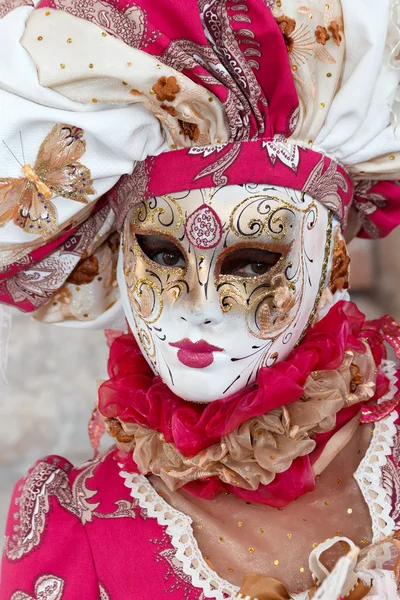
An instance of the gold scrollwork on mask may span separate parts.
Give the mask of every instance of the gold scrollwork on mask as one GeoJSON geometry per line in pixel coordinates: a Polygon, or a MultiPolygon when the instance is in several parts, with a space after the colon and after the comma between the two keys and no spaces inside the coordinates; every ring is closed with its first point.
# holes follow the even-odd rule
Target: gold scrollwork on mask
{"type": "Polygon", "coordinates": [[[164,293],[168,292],[170,291],[172,295],[174,301],[178,301],[181,297],[183,293],[188,291],[188,285],[186,281],[182,280],[178,281],[172,281],[168,283],[165,287],[164,293]]]}
{"type": "Polygon", "coordinates": [[[145,230],[149,224],[156,232],[168,235],[175,234],[183,225],[184,219],[182,210],[177,201],[171,195],[165,195],[151,198],[137,205],[132,212],[131,222],[136,231],[145,230]]]}
{"type": "Polygon", "coordinates": [[[136,282],[129,295],[135,302],[136,308],[138,315],[145,323],[150,324],[157,322],[163,310],[163,302],[162,293],[156,284],[148,278],[139,278],[136,282]],[[154,316],[154,312],[156,312],[156,316],[154,316]]]}
{"type": "Polygon", "coordinates": [[[136,329],[140,342],[146,353],[151,362],[154,364],[156,357],[156,350],[155,346],[154,341],[149,331],[141,327],[139,329],[135,320],[136,329]]]}
{"type": "Polygon", "coordinates": [[[280,241],[289,234],[289,230],[295,218],[295,213],[310,214],[315,214],[313,224],[317,221],[318,212],[314,201],[305,208],[302,208],[283,199],[278,197],[266,194],[262,194],[249,197],[240,202],[233,210],[229,218],[229,223],[225,230],[230,230],[238,237],[245,239],[252,239],[257,238],[264,234],[276,241],[280,241]],[[254,216],[254,210],[256,210],[259,216],[248,218],[246,216],[249,210],[254,216]],[[274,202],[278,204],[275,208],[273,206],[274,202]]]}

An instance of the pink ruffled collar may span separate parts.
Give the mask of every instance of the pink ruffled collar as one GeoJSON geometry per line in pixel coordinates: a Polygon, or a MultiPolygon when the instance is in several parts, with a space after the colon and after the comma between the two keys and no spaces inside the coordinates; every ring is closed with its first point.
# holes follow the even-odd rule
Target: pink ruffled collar
{"type": "MultiPolygon", "coordinates": [[[[384,319],[369,323],[353,303],[342,301],[335,305],[323,319],[308,331],[301,344],[296,347],[286,359],[260,371],[257,384],[225,399],[206,404],[190,403],[174,395],[161,379],[153,374],[142,354],[132,334],[121,335],[112,343],[108,365],[109,379],[99,388],[99,411],[106,418],[136,423],[160,432],[164,435],[166,442],[173,444],[182,455],[191,457],[225,437],[250,418],[262,415],[280,406],[290,404],[300,399],[304,391],[303,387],[307,378],[313,371],[338,369],[342,363],[347,349],[363,354],[365,350],[363,339],[370,345],[378,371],[377,385],[374,401],[382,397],[388,388],[388,381],[378,368],[387,354],[383,342],[387,336],[379,331],[384,329],[384,319]]],[[[260,485],[257,491],[250,491],[226,484],[214,477],[185,484],[184,489],[203,498],[212,498],[222,491],[231,492],[244,499],[281,507],[315,487],[315,479],[311,465],[334,432],[355,416],[360,409],[360,404],[339,411],[336,421],[336,428],[330,432],[316,437],[317,447],[310,455],[295,459],[287,471],[277,474],[273,482],[267,485],[260,485]]],[[[124,462],[125,469],[138,471],[129,453],[120,452],[118,458],[124,462]]],[[[380,419],[384,411],[380,410],[380,419]]]]}

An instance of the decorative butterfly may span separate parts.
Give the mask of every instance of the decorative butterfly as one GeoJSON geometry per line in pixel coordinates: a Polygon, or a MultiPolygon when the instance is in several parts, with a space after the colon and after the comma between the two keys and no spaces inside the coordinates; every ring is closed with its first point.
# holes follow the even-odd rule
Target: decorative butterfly
{"type": "Polygon", "coordinates": [[[93,188],[90,170],[78,161],[85,151],[86,143],[83,139],[83,129],[65,124],[57,124],[46,137],[39,148],[37,158],[33,167],[28,164],[21,165],[24,177],[18,178],[0,178],[0,226],[4,226],[12,220],[19,227],[29,233],[44,235],[55,232],[57,228],[57,215],[55,205],[49,200],[55,196],[59,196],[82,203],[88,203],[87,195],[95,193],[93,188]]]}

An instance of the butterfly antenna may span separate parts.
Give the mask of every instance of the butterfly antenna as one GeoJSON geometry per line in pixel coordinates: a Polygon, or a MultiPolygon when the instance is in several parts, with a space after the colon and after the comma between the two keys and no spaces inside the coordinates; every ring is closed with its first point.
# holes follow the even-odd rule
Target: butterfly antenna
{"type": "Polygon", "coordinates": [[[20,138],[21,150],[24,163],[25,165],[26,163],[26,161],[24,151],[22,137],[22,133],[21,131],[19,132],[20,138]]]}
{"type": "Polygon", "coordinates": [[[12,151],[4,140],[2,140],[4,144],[11,154],[20,165],[22,167],[23,165],[21,163],[12,151]]]}

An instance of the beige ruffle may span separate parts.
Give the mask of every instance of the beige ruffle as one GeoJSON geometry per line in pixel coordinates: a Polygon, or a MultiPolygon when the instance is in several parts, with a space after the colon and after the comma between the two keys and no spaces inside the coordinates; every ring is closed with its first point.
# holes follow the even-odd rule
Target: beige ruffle
{"type": "Polygon", "coordinates": [[[337,414],[342,408],[370,400],[375,393],[376,381],[376,366],[369,346],[365,343],[366,351],[363,355],[347,350],[343,363],[338,370],[312,372],[306,381],[303,398],[292,404],[275,409],[262,416],[251,418],[230,434],[193,457],[184,457],[172,444],[165,441],[163,434],[134,423],[125,423],[117,419],[106,420],[107,431],[117,440],[118,449],[133,453],[133,459],[142,473],[152,473],[160,477],[171,490],[179,488],[191,481],[216,476],[222,481],[249,490],[257,490],[260,484],[266,485],[272,482],[276,474],[286,471],[295,459],[309,454],[314,450],[316,443],[313,438],[316,434],[329,431],[335,427],[337,414]]]}

